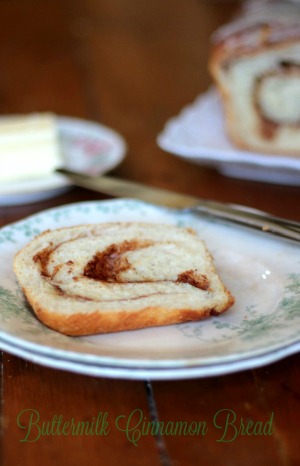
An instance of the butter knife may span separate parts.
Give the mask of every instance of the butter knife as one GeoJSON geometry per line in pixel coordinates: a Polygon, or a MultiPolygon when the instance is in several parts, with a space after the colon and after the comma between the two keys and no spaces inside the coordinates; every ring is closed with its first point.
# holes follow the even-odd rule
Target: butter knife
{"type": "Polygon", "coordinates": [[[62,168],[55,170],[71,180],[73,184],[82,187],[114,197],[134,198],[158,205],[172,208],[188,210],[206,216],[210,216],[222,221],[233,223],[283,238],[295,241],[300,243],[300,223],[271,215],[267,213],[242,206],[200,199],[196,197],[146,185],[109,176],[92,176],[62,168]]]}

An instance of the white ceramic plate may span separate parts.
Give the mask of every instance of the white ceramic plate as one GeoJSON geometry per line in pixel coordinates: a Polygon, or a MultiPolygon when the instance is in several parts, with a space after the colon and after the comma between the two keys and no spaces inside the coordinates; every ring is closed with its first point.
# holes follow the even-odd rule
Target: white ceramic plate
{"type": "Polygon", "coordinates": [[[299,247],[287,241],[274,239],[266,235],[204,219],[197,215],[174,211],[131,200],[78,203],[44,211],[0,230],[0,248],[1,260],[0,283],[0,345],[2,349],[40,364],[87,374],[138,379],[172,379],[221,374],[255,367],[275,361],[300,350],[299,326],[300,322],[300,260],[299,247]],[[215,260],[216,267],[224,282],[236,297],[236,304],[223,315],[198,322],[112,334],[83,337],[67,337],[49,329],[38,321],[25,301],[16,281],[12,268],[13,258],[16,252],[38,233],[46,229],[85,223],[116,221],[121,220],[159,222],[194,227],[205,241],[215,260]]]}
{"type": "Polygon", "coordinates": [[[231,144],[224,131],[224,120],[221,105],[217,92],[213,88],[197,98],[194,103],[184,108],[177,117],[173,118],[167,122],[163,130],[157,139],[158,145],[164,150],[192,162],[213,167],[225,175],[245,179],[275,183],[300,186],[300,157],[291,157],[284,155],[268,155],[239,150],[231,144]]]}
{"type": "MultiPolygon", "coordinates": [[[[59,139],[61,144],[65,165],[69,169],[89,174],[102,174],[112,169],[120,163],[124,157],[126,150],[126,145],[124,139],[115,131],[98,123],[73,118],[57,117],[59,139]]],[[[0,205],[15,205],[41,201],[58,195],[67,190],[71,185],[70,181],[62,175],[58,174],[54,174],[46,178],[5,184],[0,185],[0,205]]]]}

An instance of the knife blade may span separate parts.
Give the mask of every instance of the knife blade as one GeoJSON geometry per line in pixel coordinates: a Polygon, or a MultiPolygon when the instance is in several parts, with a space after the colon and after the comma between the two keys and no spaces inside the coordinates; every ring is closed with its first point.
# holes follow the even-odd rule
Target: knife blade
{"type": "Polygon", "coordinates": [[[300,223],[274,216],[264,212],[255,210],[242,206],[201,199],[196,197],[131,181],[124,180],[109,176],[93,176],[77,172],[64,168],[56,169],[56,171],[71,180],[73,184],[85,188],[114,197],[134,198],[158,205],[178,209],[182,209],[206,216],[210,216],[222,221],[233,223],[246,227],[287,239],[300,242],[300,223]]]}

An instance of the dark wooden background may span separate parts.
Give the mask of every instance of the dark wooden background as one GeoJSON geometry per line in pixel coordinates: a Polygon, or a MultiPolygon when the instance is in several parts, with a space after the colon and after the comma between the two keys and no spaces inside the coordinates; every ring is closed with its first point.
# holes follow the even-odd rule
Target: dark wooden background
{"type": "MultiPolygon", "coordinates": [[[[129,147],[126,159],[114,172],[118,176],[213,199],[240,203],[267,210],[275,214],[300,220],[299,188],[254,182],[223,177],[212,169],[191,165],[158,149],[155,139],[167,120],[209,87],[212,82],[207,70],[210,34],[221,24],[228,20],[236,7],[236,2],[200,0],[0,0],[0,111],[2,115],[50,110],[58,114],[95,120],[112,127],[124,136],[129,147]]],[[[206,465],[253,466],[289,466],[299,464],[299,356],[292,356],[272,365],[225,376],[191,380],[158,382],[120,380],[83,376],[41,367],[4,353],[2,357],[1,373],[2,465],[54,465],[164,465],[183,466],[206,465]],[[28,408],[37,409],[44,420],[51,420],[55,414],[62,414],[65,419],[89,420],[100,411],[107,411],[111,420],[140,407],[148,418],[154,413],[162,420],[205,420],[209,423],[217,410],[231,408],[242,419],[267,421],[273,411],[275,431],[271,436],[239,436],[231,443],[216,443],[218,434],[215,430],[203,438],[188,436],[156,438],[152,436],[143,436],[136,448],[122,433],[112,426],[108,436],[45,436],[32,443],[21,443],[22,433],[16,422],[18,412],[28,408]]],[[[24,206],[0,207],[0,224],[4,225],[46,208],[80,200],[101,199],[105,196],[76,188],[66,194],[48,201],[24,206]]]]}

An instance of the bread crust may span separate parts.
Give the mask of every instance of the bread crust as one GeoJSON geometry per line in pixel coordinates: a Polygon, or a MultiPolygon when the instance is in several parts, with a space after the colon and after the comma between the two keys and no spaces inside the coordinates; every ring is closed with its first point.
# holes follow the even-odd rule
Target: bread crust
{"type": "Polygon", "coordinates": [[[235,300],[229,291],[224,286],[224,292],[228,298],[225,306],[218,310],[211,308],[195,310],[185,309],[176,309],[166,314],[164,306],[148,307],[135,311],[128,312],[120,309],[113,314],[103,314],[100,309],[87,315],[78,313],[66,316],[48,310],[40,306],[36,299],[25,290],[24,293],[39,320],[50,328],[67,335],[72,336],[80,336],[104,333],[120,332],[158,326],[164,326],[186,322],[198,321],[213,316],[217,316],[227,310],[234,304],[235,300]]]}

